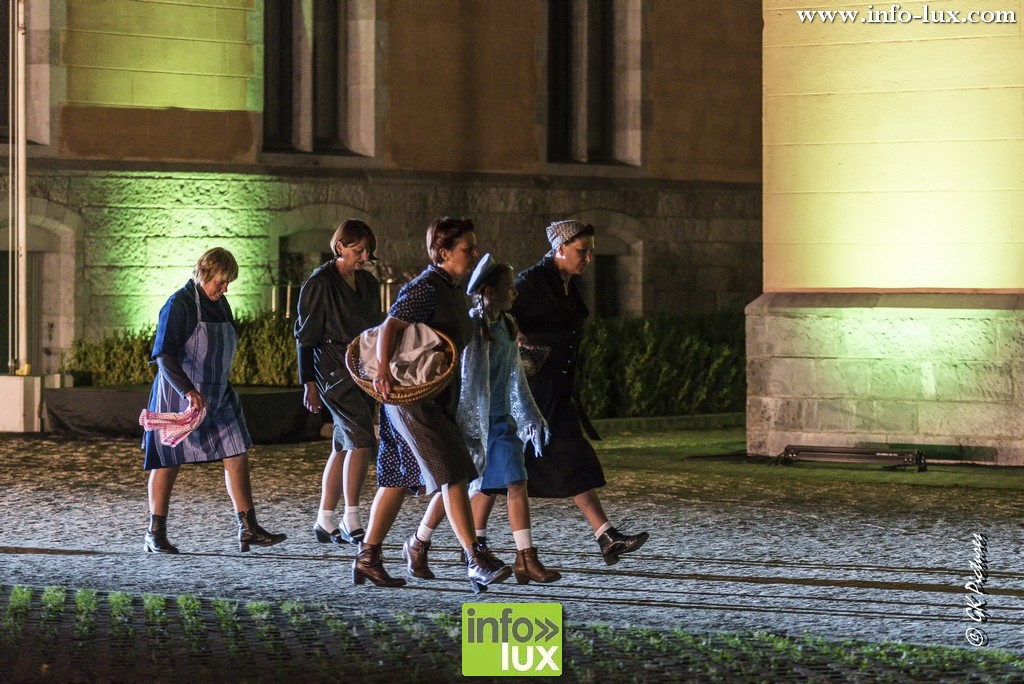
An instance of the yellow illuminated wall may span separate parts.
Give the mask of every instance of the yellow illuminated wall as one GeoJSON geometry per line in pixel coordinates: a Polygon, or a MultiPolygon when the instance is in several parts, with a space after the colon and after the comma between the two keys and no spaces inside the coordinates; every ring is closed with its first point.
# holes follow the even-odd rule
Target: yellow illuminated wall
{"type": "Polygon", "coordinates": [[[763,0],[764,291],[894,290],[927,291],[1024,290],[1024,3],[1020,0],[940,0],[896,5],[903,14],[894,15],[890,3],[870,5],[831,1],[803,4],[790,0],[763,0]],[[830,22],[816,10],[858,11],[857,19],[844,22],[838,15],[830,22]],[[950,23],[951,11],[959,19],[978,18],[978,23],[950,23]],[[994,23],[995,14],[969,15],[971,11],[1001,12],[1002,23],[994,23]],[[801,21],[799,11],[815,11],[814,21],[801,21]]]}
{"type": "Polygon", "coordinates": [[[65,24],[60,33],[59,59],[66,75],[66,90],[60,98],[61,157],[227,161],[252,161],[255,153],[255,123],[262,105],[261,72],[257,70],[261,41],[254,38],[259,16],[256,0],[66,0],[65,24]]]}

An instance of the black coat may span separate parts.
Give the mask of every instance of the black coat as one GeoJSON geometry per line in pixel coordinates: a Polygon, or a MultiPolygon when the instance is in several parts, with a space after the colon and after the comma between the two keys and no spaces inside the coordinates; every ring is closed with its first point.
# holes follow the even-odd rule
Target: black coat
{"type": "Polygon", "coordinates": [[[560,498],[576,495],[605,484],[603,472],[592,446],[583,435],[580,412],[574,399],[576,372],[584,325],[589,313],[576,284],[570,279],[567,291],[552,258],[546,257],[537,264],[519,275],[515,284],[519,294],[511,311],[529,344],[550,347],[550,354],[529,381],[531,391],[551,431],[551,439],[541,458],[532,458],[532,447],[526,447],[529,496],[560,498]]]}

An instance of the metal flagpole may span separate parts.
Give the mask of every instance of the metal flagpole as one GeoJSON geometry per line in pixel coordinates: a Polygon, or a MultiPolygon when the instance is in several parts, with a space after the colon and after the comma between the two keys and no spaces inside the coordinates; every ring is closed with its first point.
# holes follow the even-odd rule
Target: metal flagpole
{"type": "Polygon", "coordinates": [[[18,341],[17,350],[19,362],[16,373],[26,376],[31,371],[28,360],[28,320],[27,243],[27,170],[26,163],[27,141],[26,110],[26,39],[25,0],[18,0],[17,6],[16,53],[15,67],[16,89],[16,124],[17,138],[16,149],[17,159],[16,168],[17,178],[16,199],[17,203],[18,315],[18,341]]]}

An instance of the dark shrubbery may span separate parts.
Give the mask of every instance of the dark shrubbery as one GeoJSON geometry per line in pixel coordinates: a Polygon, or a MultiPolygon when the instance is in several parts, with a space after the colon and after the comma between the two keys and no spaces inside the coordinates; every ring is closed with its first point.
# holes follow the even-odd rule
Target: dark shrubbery
{"type": "Polygon", "coordinates": [[[591,418],[679,415],[743,411],[745,399],[744,315],[740,312],[720,312],[711,314],[693,314],[642,319],[598,319],[590,322],[581,349],[581,361],[578,379],[581,399],[591,418]]]}
{"type": "MultiPolygon", "coordinates": [[[[590,322],[582,346],[579,380],[581,399],[592,418],[678,415],[743,411],[745,394],[744,322],[742,311],[635,319],[597,319],[590,322]]],[[[237,385],[295,386],[297,382],[297,362],[291,320],[268,312],[235,320],[240,342],[230,380],[237,385]]],[[[76,339],[62,365],[62,371],[74,374],[76,384],[103,386],[150,384],[156,367],[147,365],[156,328],[149,326],[136,331],[114,333],[95,343],[76,339]]]]}
{"type": "MultiPolygon", "coordinates": [[[[114,333],[97,342],[75,339],[70,350],[63,360],[61,371],[75,376],[75,384],[100,386],[135,385],[152,383],[156,368],[148,364],[155,333],[155,326],[148,326],[135,331],[114,333]]],[[[239,385],[297,386],[297,360],[291,320],[268,312],[251,317],[243,316],[235,320],[239,341],[231,377],[232,383],[239,385]]]]}

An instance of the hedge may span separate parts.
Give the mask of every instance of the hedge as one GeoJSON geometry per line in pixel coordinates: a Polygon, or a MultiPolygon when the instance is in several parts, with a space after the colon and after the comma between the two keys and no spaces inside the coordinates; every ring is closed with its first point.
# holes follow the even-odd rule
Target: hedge
{"type": "Polygon", "coordinates": [[[742,312],[721,312],[710,314],[693,314],[642,319],[598,319],[590,322],[582,346],[578,380],[581,400],[591,418],[681,415],[738,411],[744,410],[746,389],[745,378],[744,319],[742,312]]]}
{"type": "MultiPolygon", "coordinates": [[[[745,395],[744,319],[741,311],[635,319],[598,319],[590,321],[583,341],[578,381],[582,402],[592,418],[678,415],[743,411],[745,395]]],[[[76,383],[103,386],[151,384],[156,368],[148,364],[156,328],[150,326],[135,331],[114,333],[95,343],[76,338],[62,364],[62,371],[74,374],[76,383]]],[[[240,340],[230,381],[238,385],[293,386],[297,384],[297,364],[291,320],[276,314],[266,313],[236,320],[240,340]]]]}
{"type": "MultiPolygon", "coordinates": [[[[156,367],[148,363],[155,335],[155,326],[147,326],[134,331],[116,332],[97,342],[75,339],[68,354],[62,359],[61,372],[70,373],[74,376],[76,385],[112,386],[150,384],[155,376],[156,367]]],[[[236,319],[235,324],[238,334],[238,346],[231,374],[231,382],[237,385],[294,386],[298,384],[295,342],[292,332],[293,321],[280,315],[267,312],[250,317],[243,316],[236,319]]]]}

